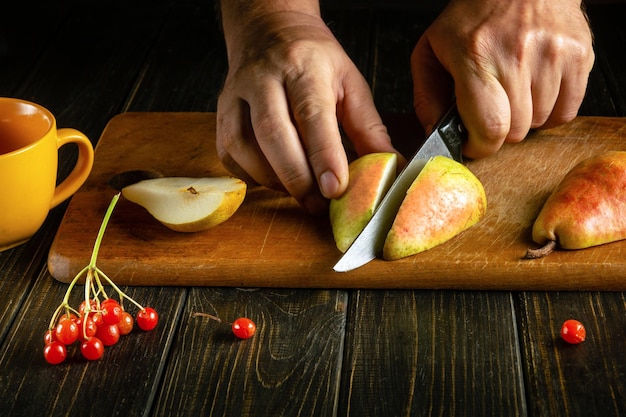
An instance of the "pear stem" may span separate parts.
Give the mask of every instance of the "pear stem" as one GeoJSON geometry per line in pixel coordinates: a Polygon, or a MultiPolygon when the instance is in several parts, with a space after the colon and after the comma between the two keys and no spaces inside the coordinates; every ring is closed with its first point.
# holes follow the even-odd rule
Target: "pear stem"
{"type": "Polygon", "coordinates": [[[543,246],[539,248],[535,249],[527,249],[526,256],[525,254],[525,259],[536,259],[544,257],[551,253],[555,249],[556,245],[556,241],[551,240],[543,246]]]}

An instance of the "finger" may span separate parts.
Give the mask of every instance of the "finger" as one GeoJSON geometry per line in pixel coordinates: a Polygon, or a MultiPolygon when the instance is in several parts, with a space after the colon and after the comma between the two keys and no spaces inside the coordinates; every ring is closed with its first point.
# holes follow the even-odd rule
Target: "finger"
{"type": "Polygon", "coordinates": [[[510,129],[511,117],[511,110],[508,97],[498,80],[488,74],[480,77],[470,74],[469,78],[455,78],[455,90],[457,98],[457,106],[462,120],[468,132],[468,140],[464,147],[464,155],[470,158],[481,158],[494,154],[502,145],[510,129]]]}
{"type": "Polygon", "coordinates": [[[525,68],[511,68],[507,71],[504,71],[505,74],[501,82],[506,94],[508,98],[509,106],[510,121],[509,130],[505,137],[505,142],[520,142],[526,137],[531,127],[533,116],[533,98],[531,88],[531,78],[525,68]]]}
{"type": "Polygon", "coordinates": [[[337,100],[336,93],[326,79],[319,78],[317,72],[310,72],[288,81],[286,86],[289,101],[297,129],[309,163],[320,191],[326,198],[334,198],[340,196],[348,185],[348,175],[347,158],[342,143],[338,125],[336,104],[337,100]]]}
{"type": "Polygon", "coordinates": [[[344,86],[345,98],[339,102],[339,120],[348,137],[353,144],[358,155],[379,152],[389,152],[396,153],[400,158],[404,158],[395,148],[387,130],[376,108],[369,85],[355,67],[353,72],[344,78],[344,86]]]}
{"type": "Polygon", "coordinates": [[[249,107],[243,100],[239,99],[232,100],[223,94],[218,98],[216,130],[216,147],[218,155],[224,167],[234,175],[248,183],[257,183],[273,189],[284,190],[284,188],[276,176],[267,160],[263,155],[254,136],[249,116],[249,107]]]}
{"type": "Polygon", "coordinates": [[[552,111],[547,119],[541,126],[543,128],[550,128],[571,121],[576,117],[578,110],[584,99],[589,75],[595,58],[593,52],[583,58],[579,57],[565,66],[557,98],[552,111]]]}
{"type": "Polygon", "coordinates": [[[560,90],[562,77],[560,55],[558,48],[551,50],[543,50],[535,51],[535,56],[533,62],[533,71],[531,88],[533,112],[531,124],[531,128],[538,128],[544,125],[553,111],[560,90]]]}
{"type": "Polygon", "coordinates": [[[435,55],[429,40],[428,35],[424,35],[418,41],[411,55],[411,68],[413,80],[413,86],[414,106],[417,117],[427,133],[431,132],[436,124],[449,108],[453,98],[453,79],[440,62],[435,55]]]}
{"type": "Polygon", "coordinates": [[[310,211],[315,212],[322,210],[322,202],[317,183],[309,165],[306,154],[295,126],[292,121],[288,102],[283,85],[274,79],[255,90],[248,100],[250,107],[250,116],[252,127],[260,149],[267,159],[267,161],[284,187],[293,197],[310,211]]]}

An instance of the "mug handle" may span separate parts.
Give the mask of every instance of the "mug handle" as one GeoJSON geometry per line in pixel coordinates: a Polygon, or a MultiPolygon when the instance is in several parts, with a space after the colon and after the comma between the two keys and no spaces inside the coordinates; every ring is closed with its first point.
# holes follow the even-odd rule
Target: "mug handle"
{"type": "Polygon", "coordinates": [[[69,128],[62,128],[57,130],[57,149],[69,143],[74,143],[78,145],[78,158],[75,167],[65,179],[56,187],[51,204],[52,209],[70,197],[81,187],[88,177],[91,171],[94,160],[94,152],[92,144],[86,136],[81,132],[77,130],[69,128]]]}

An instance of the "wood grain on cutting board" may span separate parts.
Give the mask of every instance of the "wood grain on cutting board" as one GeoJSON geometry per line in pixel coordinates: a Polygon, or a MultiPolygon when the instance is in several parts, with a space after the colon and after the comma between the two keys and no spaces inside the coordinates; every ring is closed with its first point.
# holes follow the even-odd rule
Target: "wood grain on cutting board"
{"type": "MultiPolygon", "coordinates": [[[[543,259],[533,260],[522,259],[527,247],[531,246],[530,230],[535,217],[550,192],[570,168],[581,159],[609,150],[626,150],[626,120],[619,118],[580,117],[571,123],[551,130],[534,132],[522,143],[505,145],[495,156],[466,163],[484,184],[488,200],[487,214],[477,225],[442,245],[423,253],[396,261],[375,260],[357,270],[338,274],[331,269],[341,255],[334,244],[328,218],[308,216],[289,196],[260,187],[249,187],[244,203],[231,219],[213,229],[193,234],[176,233],[162,226],[141,207],[120,198],[104,237],[97,264],[118,285],[181,285],[266,287],[484,289],[555,290],[626,290],[626,241],[575,251],[558,251],[543,259]]],[[[51,248],[48,261],[50,273],[59,281],[68,282],[89,262],[92,246],[108,204],[116,192],[106,184],[118,172],[134,169],[155,169],[167,176],[213,176],[228,175],[215,154],[215,113],[124,113],[111,120],[98,143],[94,167],[89,179],[72,199],[51,248]]],[[[415,139],[400,134],[393,139],[405,147],[415,139]]],[[[394,125],[392,131],[404,131],[394,125]]]]}

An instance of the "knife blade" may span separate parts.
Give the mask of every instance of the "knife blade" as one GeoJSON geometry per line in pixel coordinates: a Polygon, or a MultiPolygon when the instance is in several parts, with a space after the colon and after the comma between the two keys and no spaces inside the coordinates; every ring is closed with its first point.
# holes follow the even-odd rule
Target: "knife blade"
{"type": "Polygon", "coordinates": [[[381,254],[386,236],[391,227],[396,214],[405,196],[406,192],[429,159],[435,156],[442,155],[462,162],[462,145],[467,137],[467,133],[461,121],[455,104],[446,113],[398,176],[378,206],[369,222],[333,268],[337,272],[346,272],[357,268],[366,264],[381,254]]]}

